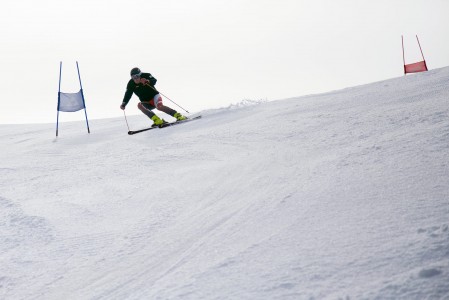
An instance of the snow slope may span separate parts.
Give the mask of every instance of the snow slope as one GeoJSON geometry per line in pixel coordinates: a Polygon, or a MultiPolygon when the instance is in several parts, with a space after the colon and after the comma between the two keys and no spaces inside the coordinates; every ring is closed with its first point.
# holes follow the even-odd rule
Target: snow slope
{"type": "MultiPolygon", "coordinates": [[[[0,299],[449,299],[449,67],[428,72],[323,94],[271,102],[251,103],[202,112],[203,119],[178,126],[128,136],[124,118],[91,121],[91,135],[87,135],[84,122],[61,123],[59,139],[54,137],[54,125],[0,125],[0,299]]],[[[128,117],[132,130],[149,125],[144,116],[128,117]]]]}

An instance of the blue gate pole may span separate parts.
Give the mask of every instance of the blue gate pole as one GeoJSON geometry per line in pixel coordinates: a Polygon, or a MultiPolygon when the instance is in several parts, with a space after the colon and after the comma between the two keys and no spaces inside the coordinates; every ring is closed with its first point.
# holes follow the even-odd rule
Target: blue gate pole
{"type": "Polygon", "coordinates": [[[82,98],[85,112],[85,115],[87,127],[88,133],[90,134],[89,124],[88,122],[87,113],[84,97],[82,85],[81,81],[79,68],[78,63],[78,61],[76,61],[77,69],[78,71],[81,93],[82,98]]]}
{"type": "Polygon", "coordinates": [[[60,99],[60,91],[61,81],[62,65],[62,60],[60,63],[60,69],[59,80],[58,97],[57,113],[57,117],[56,132],[56,138],[58,135],[59,118],[60,99]]]}

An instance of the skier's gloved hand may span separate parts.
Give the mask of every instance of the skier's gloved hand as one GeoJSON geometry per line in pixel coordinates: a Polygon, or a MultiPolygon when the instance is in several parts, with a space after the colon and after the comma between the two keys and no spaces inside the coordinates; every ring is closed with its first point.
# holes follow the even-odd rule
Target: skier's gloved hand
{"type": "Polygon", "coordinates": [[[120,107],[120,109],[125,110],[125,104],[121,104],[120,107]]]}

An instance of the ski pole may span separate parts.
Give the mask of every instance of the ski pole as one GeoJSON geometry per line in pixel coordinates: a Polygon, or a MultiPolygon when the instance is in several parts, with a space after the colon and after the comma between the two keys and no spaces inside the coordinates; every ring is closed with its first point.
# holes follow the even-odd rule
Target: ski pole
{"type": "Polygon", "coordinates": [[[128,128],[128,133],[130,130],[129,126],[125,112],[125,110],[123,110],[124,115],[126,123],[128,128]]]}
{"type": "Polygon", "coordinates": [[[157,92],[170,101],[185,111],[185,112],[190,113],[190,112],[185,109],[175,102],[168,97],[163,94],[155,89],[155,88],[150,85],[151,84],[146,83],[145,85],[149,86],[151,88],[157,92]]]}

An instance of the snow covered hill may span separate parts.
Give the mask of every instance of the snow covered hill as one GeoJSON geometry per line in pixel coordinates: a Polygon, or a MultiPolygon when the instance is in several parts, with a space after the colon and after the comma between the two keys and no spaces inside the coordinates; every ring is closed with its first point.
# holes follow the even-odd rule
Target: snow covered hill
{"type": "MultiPolygon", "coordinates": [[[[91,135],[87,135],[84,122],[60,123],[60,138],[54,138],[54,125],[0,125],[0,299],[449,299],[449,67],[428,72],[323,94],[271,102],[251,103],[202,112],[203,119],[178,126],[128,136],[124,118],[91,121],[91,135]]],[[[128,118],[132,130],[144,127],[149,123],[143,115],[128,118]]]]}

